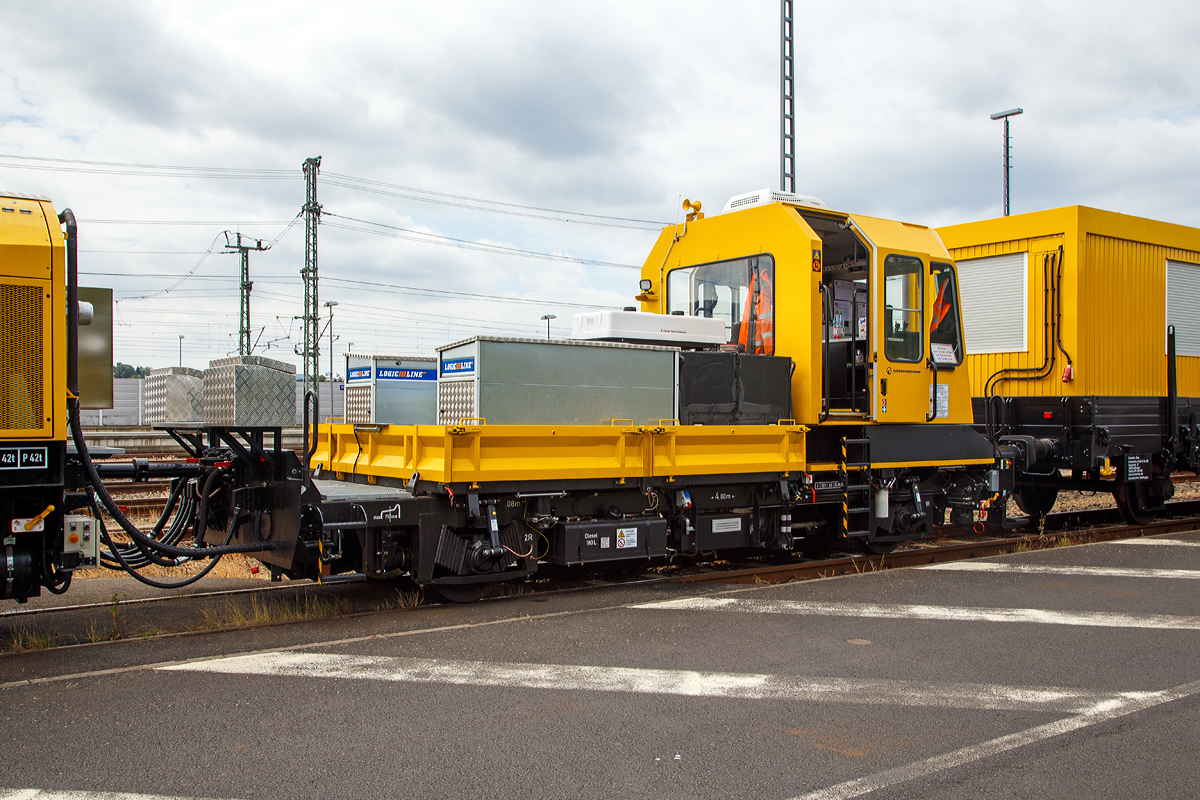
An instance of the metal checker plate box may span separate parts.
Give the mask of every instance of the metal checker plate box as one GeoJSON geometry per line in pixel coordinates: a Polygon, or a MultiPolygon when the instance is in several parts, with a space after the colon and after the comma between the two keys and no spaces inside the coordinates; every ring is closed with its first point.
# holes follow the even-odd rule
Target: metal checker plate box
{"type": "Polygon", "coordinates": [[[295,425],[295,366],[256,355],[213,360],[204,375],[204,420],[206,424],[234,427],[286,427],[295,425]]]}
{"type": "Polygon", "coordinates": [[[176,424],[196,424],[204,420],[203,395],[204,375],[202,371],[186,367],[169,367],[149,371],[145,383],[145,419],[149,425],[176,424]]]}

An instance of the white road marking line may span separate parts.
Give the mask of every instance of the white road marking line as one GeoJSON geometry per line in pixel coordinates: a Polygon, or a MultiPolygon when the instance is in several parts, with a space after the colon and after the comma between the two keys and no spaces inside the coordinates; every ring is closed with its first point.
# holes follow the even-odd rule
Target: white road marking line
{"type": "Polygon", "coordinates": [[[164,671],[208,672],[225,674],[350,679],[514,688],[523,688],[817,702],[1007,710],[1069,711],[1074,713],[1149,696],[1148,692],[1098,693],[1058,687],[1017,687],[971,683],[932,685],[925,681],[878,680],[612,667],[485,662],[298,652],[291,651],[221,658],[159,668],[164,671]]]}
{"type": "Polygon", "coordinates": [[[20,790],[12,790],[0,789],[0,800],[198,800],[195,796],[182,797],[129,793],[116,793],[85,791],[67,791],[28,789],[20,790]]]}
{"type": "Polygon", "coordinates": [[[1200,630],[1200,616],[1142,615],[1099,612],[1076,612],[1023,608],[1000,608],[806,601],[772,601],[744,600],[734,597],[697,597],[629,606],[636,609],[701,611],[706,610],[723,610],[743,612],[891,619],[912,619],[942,621],[971,621],[1018,622],[1093,627],[1132,628],[1182,630],[1200,630]]]}
{"type": "MultiPolygon", "coordinates": [[[[526,623],[628,608],[627,603],[607,606],[537,614],[523,614],[478,622],[435,626],[327,640],[305,643],[267,650],[247,651],[236,655],[249,655],[280,651],[296,651],[341,646],[369,641],[384,640],[481,628],[516,623],[526,623]]],[[[142,664],[33,678],[29,678],[0,683],[0,690],[37,686],[67,681],[132,673],[209,660],[210,656],[142,664]]],[[[134,644],[137,640],[125,639],[118,642],[134,644]]],[[[751,588],[731,591],[751,591],[751,588]]],[[[178,636],[194,635],[190,632],[178,636]]],[[[78,647],[93,645],[74,645],[78,647]]]]}
{"type": "Polygon", "coordinates": [[[1200,579],[1200,570],[1144,568],[1038,565],[1001,562],[970,561],[925,565],[918,568],[924,570],[975,572],[1039,574],[1092,577],[1122,577],[1178,579],[1200,579]]]}
{"type": "Polygon", "coordinates": [[[839,784],[799,796],[796,800],[845,800],[937,773],[1117,718],[1195,695],[1200,691],[1200,680],[1167,690],[1149,694],[1141,698],[1097,708],[1085,713],[1001,737],[917,762],[839,784]]]}
{"type": "Polygon", "coordinates": [[[1200,542],[1170,539],[1150,538],[1137,538],[1133,539],[1108,541],[1103,544],[1114,545],[1163,545],[1187,547],[1200,547],[1200,542]]]}

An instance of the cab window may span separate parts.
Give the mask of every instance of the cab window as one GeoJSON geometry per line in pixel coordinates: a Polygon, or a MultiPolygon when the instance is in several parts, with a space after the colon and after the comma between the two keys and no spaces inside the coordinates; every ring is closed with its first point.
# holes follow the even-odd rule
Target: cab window
{"type": "Polygon", "coordinates": [[[667,313],[719,319],[725,323],[727,343],[738,345],[743,352],[769,355],[774,353],[774,282],[773,259],[769,254],[676,269],[669,272],[667,278],[667,313]]]}
{"type": "Polygon", "coordinates": [[[933,263],[930,270],[934,286],[935,298],[931,312],[930,330],[930,349],[933,362],[940,366],[954,366],[962,363],[964,351],[959,321],[959,300],[954,268],[949,264],[933,263]]]}
{"type": "Polygon", "coordinates": [[[923,358],[923,296],[922,289],[923,265],[920,259],[893,254],[888,256],[884,263],[884,297],[885,309],[884,326],[886,359],[895,362],[921,362],[923,358]]]}

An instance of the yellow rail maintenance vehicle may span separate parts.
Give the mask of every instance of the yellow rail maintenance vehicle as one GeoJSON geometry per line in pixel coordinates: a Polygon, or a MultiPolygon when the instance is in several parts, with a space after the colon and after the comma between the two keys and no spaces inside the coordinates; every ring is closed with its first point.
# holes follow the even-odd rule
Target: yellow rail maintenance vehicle
{"type": "Polygon", "coordinates": [[[303,457],[281,448],[281,428],[187,424],[163,425],[188,452],[187,464],[93,463],[80,427],[78,262],[74,215],[55,215],[48,201],[10,197],[13,214],[0,213],[0,294],[8,320],[0,349],[4,395],[1,457],[15,452],[17,468],[0,470],[0,501],[7,516],[0,591],[15,599],[67,589],[72,569],[99,563],[158,586],[198,580],[223,553],[251,553],[271,566],[272,577],[313,578],[354,571],[375,578],[406,576],[454,601],[481,597],[502,582],[581,565],[636,564],[715,551],[780,555],[815,545],[854,543],[881,553],[946,521],[968,528],[1019,525],[1002,515],[1010,489],[1045,444],[1030,437],[994,444],[974,429],[955,267],[936,232],[924,226],[836,212],[814,199],[764,190],[733,198],[721,213],[707,216],[692,202],[685,222],[665,228],[642,268],[638,308],[578,313],[570,340],[471,339],[441,348],[436,369],[388,367],[391,377],[436,381],[437,417],[421,425],[315,423],[316,397],[306,397],[303,457]],[[143,479],[153,474],[171,478],[171,498],[159,522],[147,532],[132,525],[105,490],[103,478],[143,479]],[[139,573],[146,565],[172,566],[208,560],[205,571],[171,584],[139,573]],[[43,454],[47,469],[26,463],[26,451],[43,454]]]}
{"type": "MultiPolygon", "coordinates": [[[[584,342],[633,347],[674,347],[677,367],[674,413],[658,419],[628,419],[616,405],[592,419],[572,418],[572,411],[531,424],[528,406],[499,420],[481,407],[489,383],[542,387],[547,404],[565,389],[560,382],[487,375],[481,341],[470,340],[444,350],[438,377],[442,424],[406,426],[328,424],[319,427],[310,464],[332,497],[354,485],[385,493],[404,487],[390,526],[373,525],[368,512],[344,517],[369,531],[347,565],[375,575],[408,570],[418,582],[452,594],[532,574],[539,563],[565,566],[730,550],[789,551],[814,543],[852,541],[882,553],[901,541],[923,537],[946,518],[963,527],[1018,525],[1002,517],[1020,448],[998,449],[974,429],[955,267],[935,230],[922,226],[832,211],[813,199],[765,190],[733,198],[722,213],[707,216],[692,202],[685,222],[665,228],[642,268],[639,309],[577,314],[571,342],[536,343],[543,350],[584,342]],[[474,398],[449,386],[455,371],[478,372],[474,398]],[[446,416],[452,406],[475,411],[468,417],[446,416]]],[[[348,553],[348,537],[335,538],[339,523],[325,514],[327,552],[348,553]]],[[[605,376],[589,376],[597,393],[605,376]]]]}

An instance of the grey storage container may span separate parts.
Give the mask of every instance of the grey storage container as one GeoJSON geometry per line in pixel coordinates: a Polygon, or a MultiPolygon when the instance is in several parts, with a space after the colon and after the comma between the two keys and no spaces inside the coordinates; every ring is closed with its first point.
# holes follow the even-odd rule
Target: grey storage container
{"type": "Polygon", "coordinates": [[[204,374],[204,420],[206,424],[230,427],[288,427],[296,424],[295,399],[295,365],[258,356],[240,356],[212,361],[204,374]]]}
{"type": "Polygon", "coordinates": [[[204,422],[203,394],[204,390],[204,371],[179,366],[150,370],[145,380],[145,423],[151,425],[198,425],[204,422]]]}
{"type": "Polygon", "coordinates": [[[406,356],[346,354],[346,422],[356,424],[380,424],[409,425],[437,423],[437,362],[434,356],[406,356]]]}
{"type": "Polygon", "coordinates": [[[677,348],[574,341],[478,337],[439,348],[438,424],[458,424],[463,418],[482,417],[490,424],[608,424],[615,419],[628,419],[639,425],[677,417],[677,348]]]}

